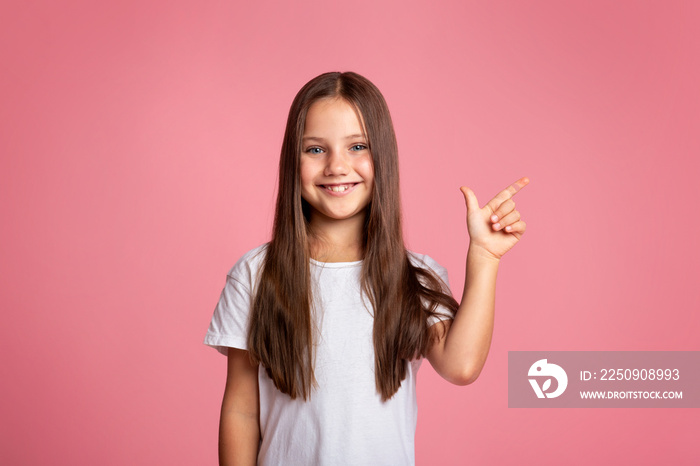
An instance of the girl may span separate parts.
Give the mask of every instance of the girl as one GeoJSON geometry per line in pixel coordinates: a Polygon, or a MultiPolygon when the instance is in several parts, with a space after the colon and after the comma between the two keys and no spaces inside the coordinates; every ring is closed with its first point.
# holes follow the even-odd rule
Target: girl
{"type": "Polygon", "coordinates": [[[407,251],[402,236],[398,172],[398,151],[388,108],[379,90],[364,77],[351,73],[323,73],[301,88],[290,108],[280,159],[278,196],[271,242],[247,252],[231,270],[204,342],[228,356],[228,372],[220,422],[219,453],[221,464],[413,464],[417,414],[415,384],[417,371],[424,356],[447,381],[464,386],[476,380],[486,359],[492,337],[496,274],[501,256],[517,242],[526,229],[511,197],[529,181],[524,177],[498,194],[482,209],[470,188],[461,188],[466,201],[469,242],[464,297],[459,305],[449,293],[446,270],[429,257],[407,251]]]}

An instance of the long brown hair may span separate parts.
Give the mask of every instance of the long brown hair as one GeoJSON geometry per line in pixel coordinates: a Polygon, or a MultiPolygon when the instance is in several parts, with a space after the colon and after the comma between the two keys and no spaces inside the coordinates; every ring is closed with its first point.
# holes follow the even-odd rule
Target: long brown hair
{"type": "Polygon", "coordinates": [[[355,107],[362,118],[374,169],[374,186],[371,201],[368,206],[363,237],[364,255],[362,274],[362,289],[369,299],[374,311],[375,383],[383,401],[390,399],[399,388],[407,373],[407,361],[426,354],[430,341],[427,317],[435,314],[439,304],[455,312],[458,305],[440,279],[431,272],[412,263],[403,241],[399,186],[398,149],[389,110],[381,93],[369,80],[353,72],[338,73],[324,73],[309,81],[297,94],[290,108],[280,156],[278,193],[272,238],[268,246],[253,304],[248,340],[251,359],[264,367],[277,388],[294,399],[299,395],[308,400],[312,386],[317,386],[314,374],[314,334],[311,313],[312,296],[310,275],[309,230],[309,206],[301,196],[300,175],[300,155],[302,151],[302,138],[308,109],[316,101],[326,98],[342,98],[355,107]]]}

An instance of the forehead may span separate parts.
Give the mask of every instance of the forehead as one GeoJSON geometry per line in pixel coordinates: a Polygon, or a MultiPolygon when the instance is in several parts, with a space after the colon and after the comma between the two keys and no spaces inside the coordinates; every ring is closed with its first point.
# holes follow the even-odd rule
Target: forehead
{"type": "Polygon", "coordinates": [[[336,97],[331,98],[325,98],[318,100],[311,105],[308,110],[304,127],[304,136],[315,136],[309,133],[323,132],[330,134],[355,133],[365,133],[361,114],[355,105],[342,98],[336,97]]]}

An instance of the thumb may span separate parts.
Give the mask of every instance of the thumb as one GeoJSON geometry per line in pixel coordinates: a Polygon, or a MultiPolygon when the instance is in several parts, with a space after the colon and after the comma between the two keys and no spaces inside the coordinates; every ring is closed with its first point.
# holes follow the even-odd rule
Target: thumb
{"type": "Polygon", "coordinates": [[[479,204],[476,196],[474,192],[468,187],[462,186],[460,189],[464,195],[467,209],[467,212],[479,210],[479,204]]]}

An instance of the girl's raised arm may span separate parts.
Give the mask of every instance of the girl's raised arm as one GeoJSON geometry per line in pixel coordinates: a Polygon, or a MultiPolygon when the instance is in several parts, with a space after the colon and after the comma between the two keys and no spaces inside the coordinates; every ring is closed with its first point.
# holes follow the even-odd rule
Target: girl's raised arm
{"type": "Polygon", "coordinates": [[[470,242],[467,256],[465,282],[463,297],[454,320],[450,322],[439,322],[430,329],[439,336],[428,352],[427,357],[434,369],[444,378],[454,384],[465,385],[474,382],[481,372],[489,351],[493,330],[495,302],[495,290],[498,267],[501,257],[517,243],[524,232],[526,226],[515,207],[515,203],[512,198],[520,189],[529,183],[529,178],[522,178],[498,194],[482,208],[479,208],[478,200],[472,190],[466,187],[461,188],[464,195],[467,208],[467,223],[470,242]]]}
{"type": "Polygon", "coordinates": [[[235,465],[255,465],[257,461],[258,450],[260,437],[259,414],[258,365],[251,364],[247,351],[234,348],[228,348],[228,364],[226,386],[222,404],[219,434],[219,464],[228,466],[235,465]]]}

